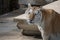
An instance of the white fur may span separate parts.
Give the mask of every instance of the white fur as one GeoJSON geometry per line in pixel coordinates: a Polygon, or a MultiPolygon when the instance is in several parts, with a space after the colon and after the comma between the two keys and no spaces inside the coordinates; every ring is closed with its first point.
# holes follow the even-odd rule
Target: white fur
{"type": "MultiPolygon", "coordinates": [[[[39,31],[40,31],[43,38],[43,40],[47,39],[47,35],[45,38],[44,32],[43,28],[44,30],[44,22],[42,22],[41,18],[42,20],[42,12],[40,10],[35,10],[34,13],[36,14],[34,20],[33,19],[33,24],[36,24],[38,27],[39,31]],[[39,11],[39,14],[38,12],[39,11]]],[[[25,13],[29,14],[28,13],[30,12],[31,13],[34,11],[31,9],[27,9],[25,13]],[[28,12],[28,10],[29,10],[29,11],[28,12]]],[[[31,20],[27,20],[28,24],[32,24],[29,22],[31,20]]]]}
{"type": "Polygon", "coordinates": [[[29,12],[32,13],[33,11],[31,8],[29,12]]]}

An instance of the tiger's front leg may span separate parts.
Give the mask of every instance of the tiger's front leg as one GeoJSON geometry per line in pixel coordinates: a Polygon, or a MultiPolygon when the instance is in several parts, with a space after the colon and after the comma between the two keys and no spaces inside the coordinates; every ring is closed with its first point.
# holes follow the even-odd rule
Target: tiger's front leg
{"type": "Polygon", "coordinates": [[[41,37],[42,35],[43,40],[50,40],[49,37],[50,36],[46,34],[46,32],[41,28],[43,27],[38,27],[38,28],[41,33],[41,37]]]}
{"type": "Polygon", "coordinates": [[[50,40],[49,37],[49,35],[44,34],[46,33],[41,33],[43,40],[50,40]]]}

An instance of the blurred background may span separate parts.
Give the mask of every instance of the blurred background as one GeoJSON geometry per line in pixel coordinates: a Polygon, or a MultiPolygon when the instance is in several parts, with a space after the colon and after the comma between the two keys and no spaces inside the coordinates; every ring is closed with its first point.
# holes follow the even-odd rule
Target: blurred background
{"type": "Polygon", "coordinates": [[[18,9],[22,7],[27,7],[27,4],[30,3],[33,5],[41,6],[45,5],[54,1],[57,1],[55,0],[49,0],[51,1],[47,0],[0,0],[0,16],[2,14],[6,14],[4,13],[10,12],[14,10],[18,9]]]}

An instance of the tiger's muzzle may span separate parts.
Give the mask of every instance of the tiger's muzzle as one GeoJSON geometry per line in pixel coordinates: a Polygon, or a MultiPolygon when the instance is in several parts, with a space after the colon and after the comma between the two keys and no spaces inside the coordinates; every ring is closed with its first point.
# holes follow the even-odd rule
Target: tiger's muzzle
{"type": "Polygon", "coordinates": [[[29,22],[32,23],[33,23],[34,17],[35,19],[35,15],[36,14],[32,13],[30,14],[29,15],[29,22]]]}

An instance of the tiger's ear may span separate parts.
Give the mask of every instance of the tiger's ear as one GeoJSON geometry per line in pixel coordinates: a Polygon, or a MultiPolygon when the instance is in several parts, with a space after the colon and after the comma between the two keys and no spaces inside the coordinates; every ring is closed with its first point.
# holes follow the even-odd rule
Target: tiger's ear
{"type": "Polygon", "coordinates": [[[31,5],[32,4],[28,3],[28,7],[31,7],[31,5]]]}

